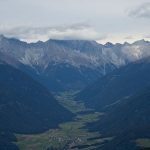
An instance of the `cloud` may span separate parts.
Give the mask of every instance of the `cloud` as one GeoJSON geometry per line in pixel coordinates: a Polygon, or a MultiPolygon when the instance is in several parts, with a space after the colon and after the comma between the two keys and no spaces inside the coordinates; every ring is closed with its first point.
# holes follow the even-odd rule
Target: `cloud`
{"type": "Polygon", "coordinates": [[[135,38],[134,36],[130,35],[126,36],[123,38],[126,40],[131,40],[135,38]]]}
{"type": "Polygon", "coordinates": [[[147,34],[143,35],[143,39],[144,38],[150,39],[150,34],[147,34]]]}
{"type": "Polygon", "coordinates": [[[9,37],[16,37],[16,38],[30,42],[41,40],[45,41],[46,40],[51,39],[55,39],[72,40],[100,40],[105,38],[107,36],[103,35],[102,35],[97,32],[91,27],[87,24],[83,23],[78,23],[80,24],[73,24],[69,26],[65,26],[49,27],[14,27],[12,28],[8,27],[4,27],[0,26],[0,33],[5,35],[9,37]]]}
{"type": "Polygon", "coordinates": [[[144,3],[141,5],[131,10],[130,10],[128,14],[130,14],[128,15],[132,17],[145,18],[150,19],[150,2],[145,2],[147,3],[144,3]]]}

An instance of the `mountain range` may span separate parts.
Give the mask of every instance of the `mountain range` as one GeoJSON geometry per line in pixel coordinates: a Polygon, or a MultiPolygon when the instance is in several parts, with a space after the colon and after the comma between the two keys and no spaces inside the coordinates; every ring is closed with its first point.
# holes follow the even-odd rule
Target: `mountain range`
{"type": "Polygon", "coordinates": [[[56,92],[56,91],[74,90],[80,90],[97,80],[100,77],[110,72],[115,69],[127,64],[135,61],[150,55],[149,49],[150,47],[150,42],[142,40],[135,42],[132,44],[126,43],[122,44],[116,43],[118,44],[107,43],[104,45],[98,43],[94,41],[76,40],[53,40],[51,39],[45,42],[39,41],[36,43],[29,43],[23,42],[17,39],[11,38],[7,38],[2,35],[0,37],[0,52],[12,58],[25,66],[22,70],[33,77],[52,91],[56,92]]]}

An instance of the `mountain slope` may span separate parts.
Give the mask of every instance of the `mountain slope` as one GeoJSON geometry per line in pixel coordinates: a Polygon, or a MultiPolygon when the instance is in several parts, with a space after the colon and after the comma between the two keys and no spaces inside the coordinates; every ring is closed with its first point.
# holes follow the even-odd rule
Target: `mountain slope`
{"type": "Polygon", "coordinates": [[[82,91],[78,94],[76,99],[78,99],[83,100],[86,104],[88,106],[96,109],[99,110],[106,108],[119,102],[123,98],[129,97],[140,91],[145,87],[149,86],[150,84],[150,59],[149,57],[139,61],[129,64],[126,66],[112,72],[104,77],[100,78],[97,82],[92,85],[89,86],[82,91]]]}
{"type": "Polygon", "coordinates": [[[150,119],[149,115],[150,111],[150,58],[148,57],[132,63],[113,72],[107,75],[86,89],[78,95],[78,99],[83,100],[88,107],[92,107],[99,111],[103,111],[104,115],[100,117],[98,121],[88,125],[89,129],[93,131],[98,131],[104,137],[113,137],[112,141],[107,141],[102,144],[98,149],[107,150],[141,150],[143,147],[137,147],[136,140],[139,139],[150,138],[150,119]]]}
{"type": "Polygon", "coordinates": [[[102,146],[102,150],[127,150],[125,149],[132,150],[140,150],[141,148],[136,146],[136,142],[134,142],[138,139],[141,139],[150,138],[150,116],[149,118],[150,110],[150,86],[139,93],[129,98],[124,99],[119,102],[121,103],[118,103],[108,109],[105,114],[99,121],[94,123],[90,125],[90,128],[95,131],[95,130],[100,132],[104,137],[114,137],[114,139],[113,140],[109,142],[104,144],[104,146],[102,146]]]}
{"type": "Polygon", "coordinates": [[[3,124],[0,124],[0,128],[6,130],[4,129],[9,130],[15,132],[39,132],[43,130],[47,130],[48,128],[55,127],[62,121],[68,120],[73,115],[70,113],[56,102],[56,101],[47,89],[24,73],[6,64],[0,64],[0,75],[1,73],[0,80],[0,112],[1,110],[0,117],[3,124]]]}
{"type": "Polygon", "coordinates": [[[16,140],[12,133],[38,133],[50,129],[48,128],[53,128],[57,127],[59,123],[72,119],[73,114],[71,113],[63,107],[56,101],[48,90],[36,81],[21,71],[9,65],[2,60],[0,63],[0,149],[13,150],[19,149],[10,142],[16,140]]]}

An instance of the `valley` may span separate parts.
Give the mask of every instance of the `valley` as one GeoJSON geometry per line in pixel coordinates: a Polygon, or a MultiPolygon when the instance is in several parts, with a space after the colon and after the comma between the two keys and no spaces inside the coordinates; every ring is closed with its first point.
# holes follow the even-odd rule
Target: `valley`
{"type": "Polygon", "coordinates": [[[89,132],[85,127],[86,123],[91,123],[96,121],[104,114],[97,112],[93,112],[93,110],[85,108],[84,103],[74,102],[72,94],[68,93],[61,93],[57,98],[60,103],[65,107],[72,111],[72,112],[76,114],[76,116],[72,121],[60,124],[58,129],[51,129],[43,133],[39,134],[24,135],[18,134],[16,136],[18,140],[17,144],[20,149],[21,150],[43,150],[60,149],[76,149],[91,150],[95,148],[106,141],[112,139],[110,138],[101,138],[101,135],[97,132],[89,132]]]}
{"type": "MultiPolygon", "coordinates": [[[[16,144],[20,149],[21,150],[81,150],[92,150],[101,149],[100,147],[104,145],[111,144],[111,140],[114,144],[116,140],[115,137],[111,137],[109,136],[105,137],[102,133],[101,135],[101,130],[97,131],[89,131],[86,125],[91,123],[93,124],[98,121],[105,115],[104,113],[96,112],[92,109],[86,108],[83,102],[77,101],[74,100],[74,95],[78,92],[62,92],[64,93],[60,93],[55,97],[61,105],[62,105],[70,111],[76,115],[73,119],[72,121],[67,122],[59,124],[59,128],[53,129],[51,129],[45,132],[38,134],[16,134],[17,140],[16,144]]],[[[138,147],[143,150],[148,150],[150,147],[150,139],[149,139],[140,138],[132,142],[138,147]]],[[[104,148],[103,147],[101,148],[105,150],[105,146],[104,148]]],[[[126,142],[125,139],[122,141],[126,142]]],[[[123,138],[125,137],[120,137],[123,138]]]]}

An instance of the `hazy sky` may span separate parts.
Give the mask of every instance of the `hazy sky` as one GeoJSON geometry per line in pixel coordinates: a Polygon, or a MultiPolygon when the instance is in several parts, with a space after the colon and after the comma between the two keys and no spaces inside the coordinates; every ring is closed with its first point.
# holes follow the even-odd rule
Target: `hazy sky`
{"type": "Polygon", "coordinates": [[[49,38],[58,39],[80,39],[95,40],[99,41],[103,43],[107,41],[114,42],[122,42],[127,41],[131,42],[138,39],[143,39],[150,40],[150,0],[0,0],[0,33],[10,37],[14,37],[22,39],[27,41],[46,40],[49,38]]]}

